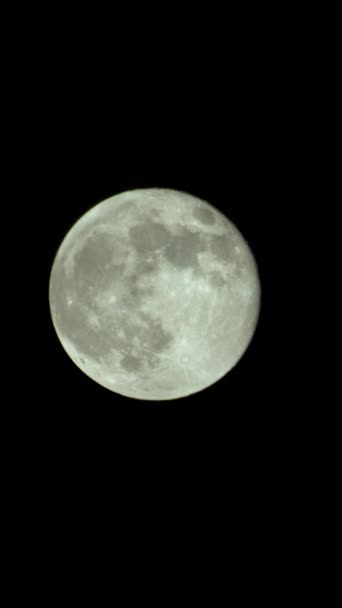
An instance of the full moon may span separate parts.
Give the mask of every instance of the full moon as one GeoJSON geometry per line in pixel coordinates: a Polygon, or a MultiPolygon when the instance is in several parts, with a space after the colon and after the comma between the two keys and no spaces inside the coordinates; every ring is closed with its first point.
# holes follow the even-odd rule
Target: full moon
{"type": "Polygon", "coordinates": [[[78,368],[97,383],[120,395],[141,400],[171,400],[194,394],[215,383],[234,367],[246,350],[253,336],[259,316],[261,291],[256,262],[248,244],[234,224],[211,204],[187,193],[168,189],[151,188],[131,190],[108,198],[87,211],[71,228],[60,245],[52,266],[49,285],[49,300],[52,322],[63,348],[78,368]]]}

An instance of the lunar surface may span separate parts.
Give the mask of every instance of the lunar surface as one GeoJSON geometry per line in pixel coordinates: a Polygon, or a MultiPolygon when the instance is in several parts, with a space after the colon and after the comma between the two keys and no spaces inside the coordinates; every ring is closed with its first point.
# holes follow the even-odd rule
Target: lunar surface
{"type": "Polygon", "coordinates": [[[260,285],[256,263],[248,244],[234,224],[209,203],[183,192],[166,189],[151,188],[124,192],[101,202],[84,214],[68,232],[55,257],[50,275],[49,298],[52,321],[61,344],[74,363],[88,376],[109,390],[128,397],[145,400],[169,400],[187,396],[202,390],[216,382],[234,367],[249,345],[257,324],[260,306],[260,285]]]}

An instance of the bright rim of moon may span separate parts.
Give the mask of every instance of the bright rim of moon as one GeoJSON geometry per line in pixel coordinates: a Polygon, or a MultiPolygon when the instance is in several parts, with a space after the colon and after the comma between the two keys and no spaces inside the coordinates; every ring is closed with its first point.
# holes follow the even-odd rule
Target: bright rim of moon
{"type": "Polygon", "coordinates": [[[128,191],[104,200],[84,214],[68,232],[55,257],[50,276],[49,299],[52,321],[61,344],[75,364],[88,376],[107,389],[128,397],[145,400],[170,400],[193,394],[215,383],[234,367],[249,345],[255,330],[259,316],[261,291],[256,262],[246,241],[232,222],[210,204],[186,193],[169,189],[150,188],[128,191]]]}

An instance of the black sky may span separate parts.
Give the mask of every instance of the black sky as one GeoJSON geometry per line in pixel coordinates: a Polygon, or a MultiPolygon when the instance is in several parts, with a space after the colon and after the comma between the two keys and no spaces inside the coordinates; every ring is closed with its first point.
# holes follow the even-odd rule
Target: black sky
{"type": "Polygon", "coordinates": [[[140,466],[156,468],[161,476],[166,469],[176,471],[179,476],[196,475],[207,465],[221,476],[234,462],[234,470],[252,471],[254,466],[272,466],[274,452],[283,444],[294,414],[287,397],[287,376],[291,372],[280,363],[288,358],[283,341],[288,329],[286,316],[279,309],[288,275],[284,274],[286,252],[282,251],[282,237],[288,228],[291,211],[291,187],[298,171],[293,141],[293,115],[289,91],[284,85],[288,72],[283,49],[273,54],[261,43],[256,48],[230,47],[216,64],[211,55],[188,53],[185,60],[171,51],[149,61],[138,54],[112,64],[91,62],[90,54],[61,70],[58,54],[49,58],[38,79],[36,96],[30,116],[30,136],[35,148],[31,172],[37,240],[39,244],[39,340],[32,347],[32,381],[35,387],[35,406],[30,412],[30,421],[39,437],[40,452],[48,451],[57,467],[58,457],[65,467],[82,456],[82,476],[93,458],[105,468],[110,462],[116,472],[138,470],[140,466]],[[259,268],[262,292],[260,319],[253,341],[238,365],[223,379],[201,392],[183,399],[161,403],[132,400],[112,393],[86,377],[67,356],[58,340],[51,322],[48,300],[48,281],[54,257],[67,231],[89,208],[108,197],[129,189],[155,186],[184,190],[208,201],[226,214],[237,226],[250,244],[259,268]]]}
{"type": "MultiPolygon", "coordinates": [[[[139,564],[143,562],[153,534],[156,559],[178,536],[177,557],[169,572],[183,556],[187,573],[186,545],[198,550],[204,536],[218,546],[216,555],[224,554],[232,536],[236,538],[233,560],[244,553],[258,563],[268,533],[269,565],[279,545],[273,530],[286,540],[307,468],[305,457],[300,470],[297,456],[302,448],[311,408],[295,389],[293,360],[300,353],[300,333],[293,339],[293,315],[300,322],[303,307],[294,278],[294,266],[304,284],[309,281],[297,254],[295,235],[296,220],[305,211],[304,146],[307,105],[301,93],[307,72],[307,53],[300,55],[294,50],[295,28],[279,33],[283,16],[268,26],[268,11],[254,7],[264,27],[257,26],[248,8],[241,7],[243,14],[238,24],[229,15],[198,23],[192,13],[186,26],[181,15],[174,26],[164,12],[156,32],[136,25],[139,36],[128,35],[120,19],[109,20],[107,35],[102,24],[96,41],[96,24],[82,29],[82,16],[51,33],[46,23],[31,56],[23,54],[24,75],[17,101],[17,122],[23,125],[19,140],[12,137],[16,157],[23,157],[25,169],[16,171],[10,203],[29,243],[15,255],[15,281],[20,270],[18,326],[29,330],[18,371],[18,347],[11,361],[13,391],[5,411],[10,411],[11,424],[3,427],[9,443],[8,460],[17,464],[12,478],[21,491],[19,518],[24,507],[34,546],[35,524],[40,533],[43,559],[51,550],[66,563],[72,538],[81,550],[88,544],[90,530],[104,538],[121,534],[130,557],[140,554],[139,564]],[[90,208],[106,198],[129,189],[156,186],[184,190],[213,204],[234,222],[249,243],[258,264],[262,293],[260,317],[251,345],[233,370],[213,386],[185,398],[161,403],[134,400],[112,393],[85,376],[66,354],[55,333],[49,312],[48,289],[52,262],[67,231],[90,208]],[[19,200],[16,188],[20,180],[26,194],[19,200]],[[287,486],[292,491],[293,503],[288,499],[287,486]]],[[[222,579],[226,585],[226,563],[222,559],[222,579]]],[[[270,579],[268,565],[262,576],[270,579]]],[[[105,550],[111,553],[115,538],[105,550]]]]}

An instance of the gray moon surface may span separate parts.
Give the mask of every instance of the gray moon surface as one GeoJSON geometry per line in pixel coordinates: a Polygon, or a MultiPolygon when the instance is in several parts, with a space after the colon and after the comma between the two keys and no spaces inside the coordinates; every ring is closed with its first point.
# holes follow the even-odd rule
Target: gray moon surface
{"type": "Polygon", "coordinates": [[[215,383],[234,367],[246,350],[253,336],[259,318],[261,291],[257,265],[249,246],[235,225],[211,204],[184,192],[169,189],[149,188],[123,192],[101,202],[88,211],[72,226],[59,247],[52,266],[49,285],[49,300],[52,322],[63,348],[78,368],[97,383],[118,394],[141,400],[170,400],[194,394],[215,383]]]}

